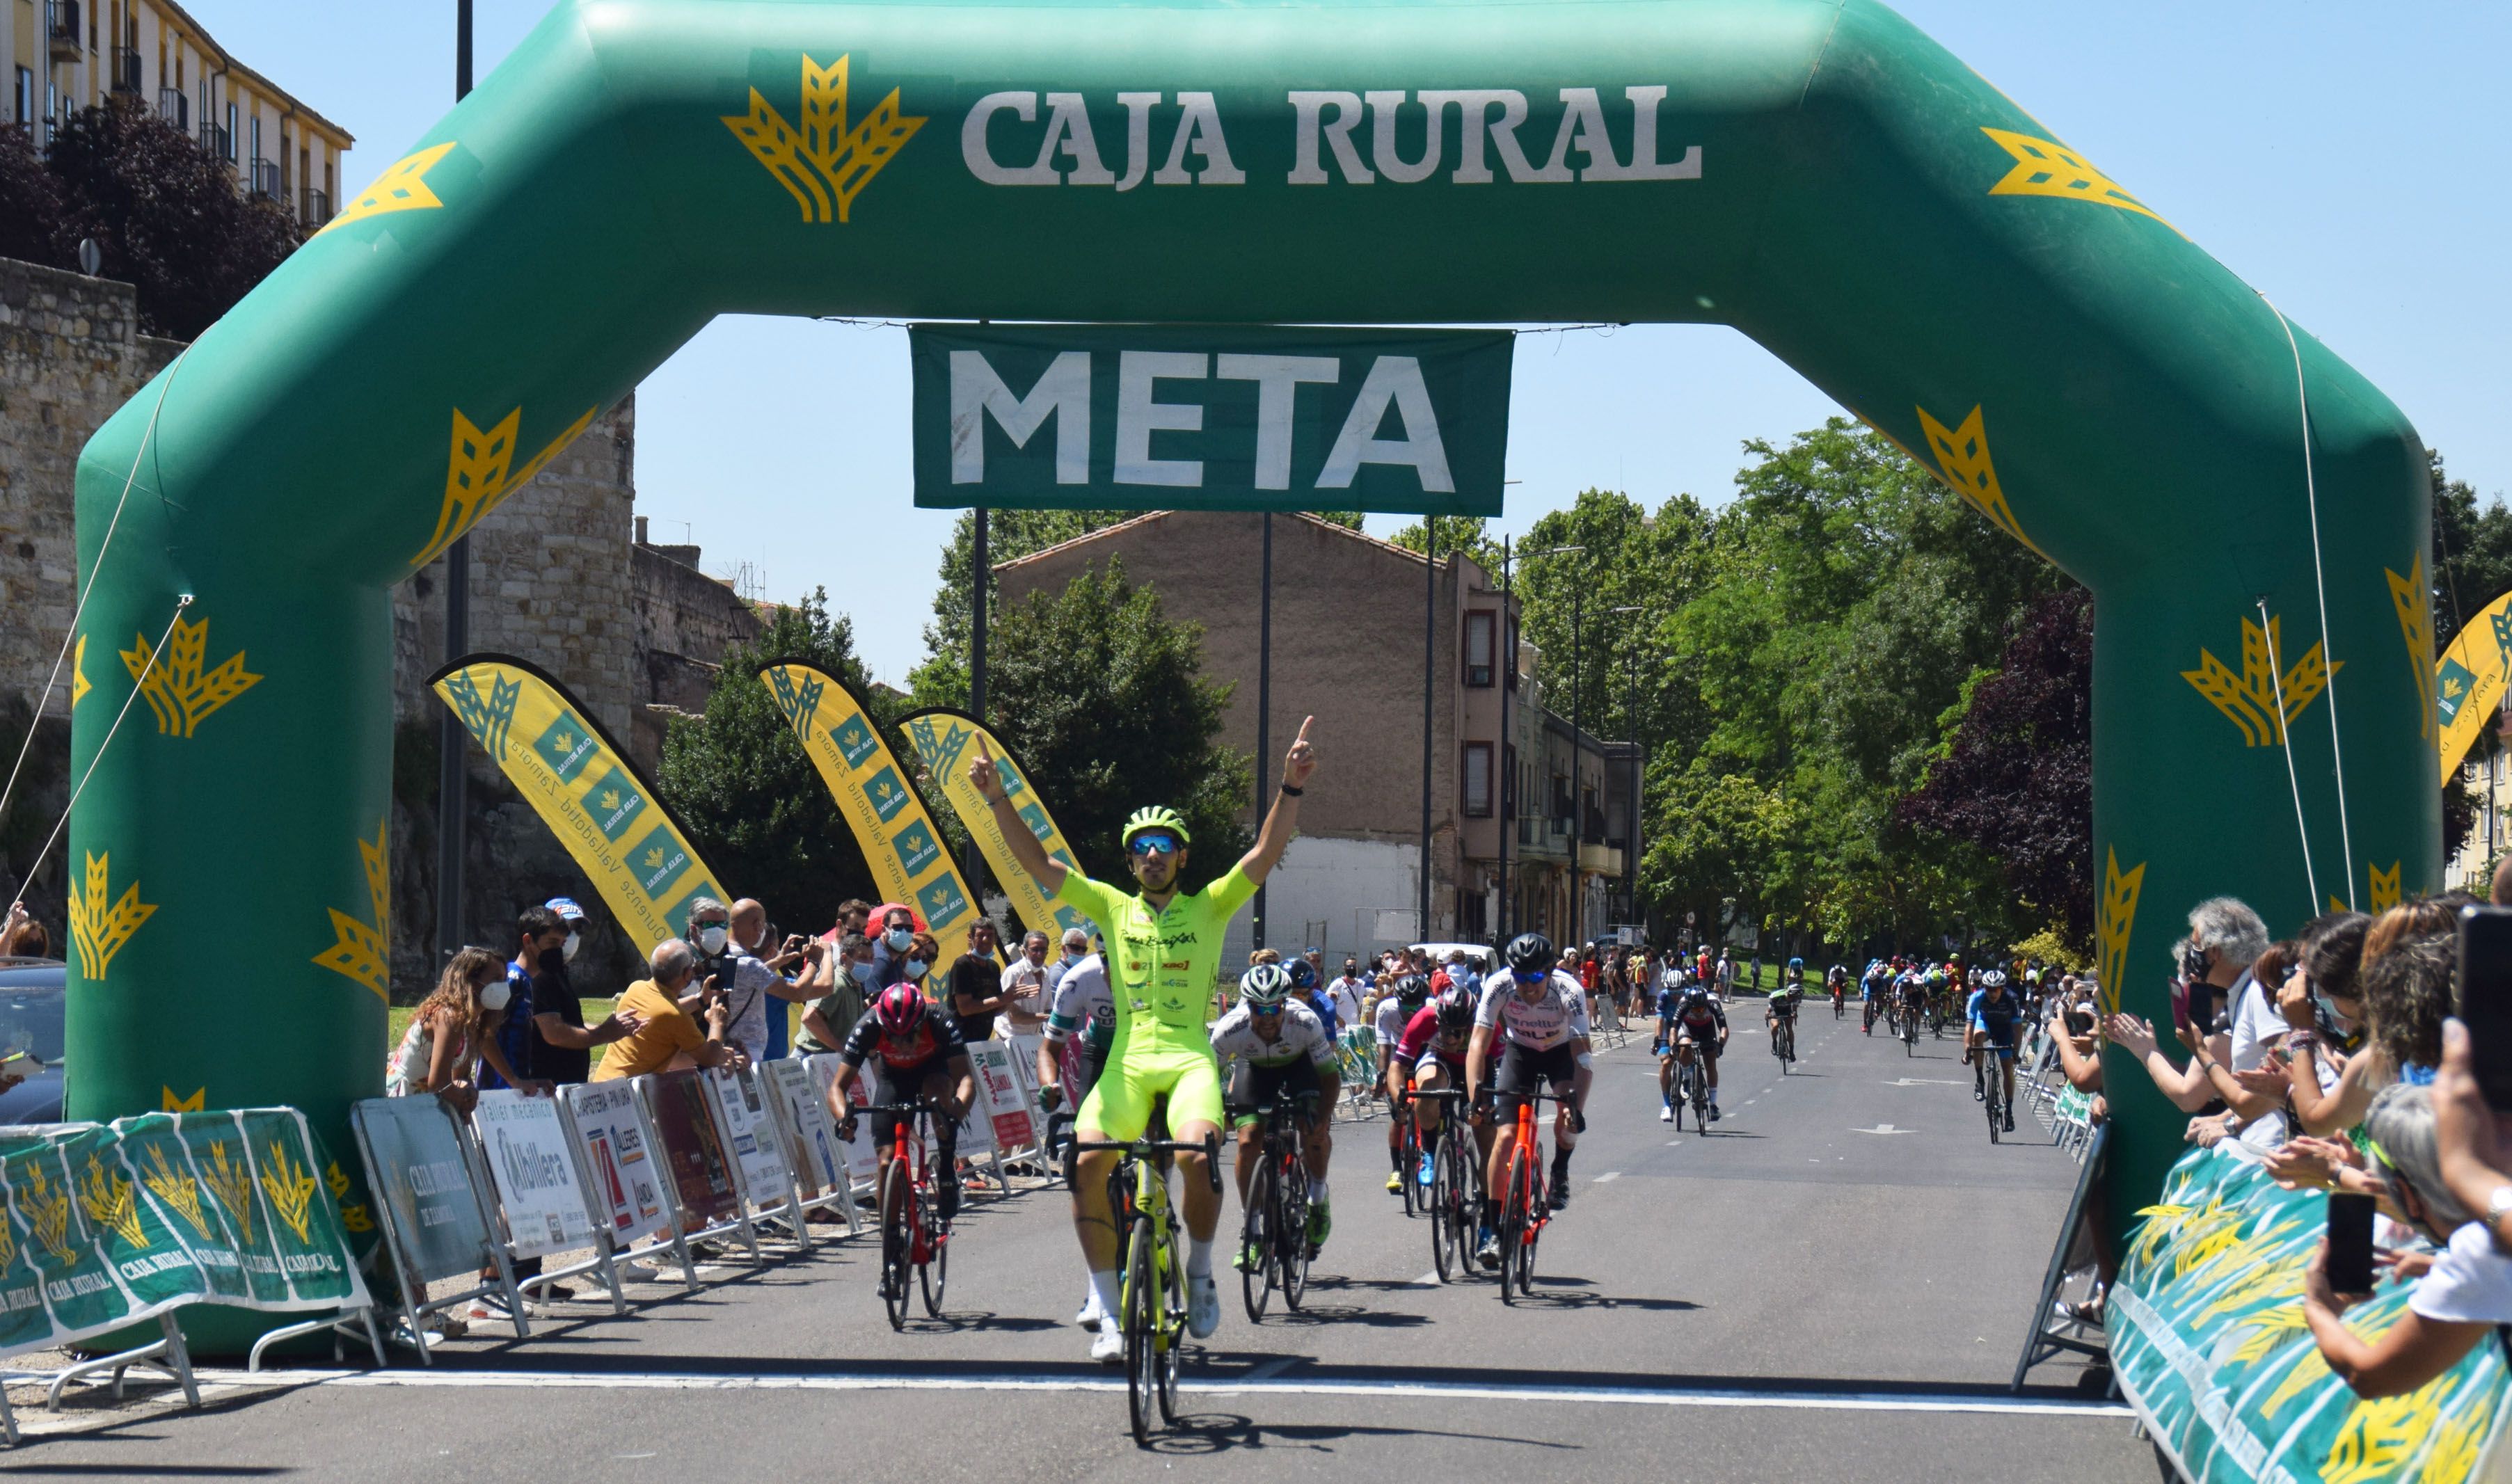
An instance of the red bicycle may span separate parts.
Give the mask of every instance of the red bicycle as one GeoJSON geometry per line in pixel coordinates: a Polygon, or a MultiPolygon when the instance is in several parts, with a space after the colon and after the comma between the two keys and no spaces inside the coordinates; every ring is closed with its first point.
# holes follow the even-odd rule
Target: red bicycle
{"type": "Polygon", "coordinates": [[[1513,1303],[1512,1291],[1521,1298],[1530,1295],[1540,1235],[1551,1217],[1541,1149],[1538,1145],[1534,1104],[1542,1101],[1568,1106],[1569,1098],[1548,1093],[1523,1094],[1515,1116],[1515,1138],[1504,1177],[1500,1232],[1501,1258],[1499,1273],[1503,1303],[1513,1303]]]}
{"type": "Polygon", "coordinates": [[[939,1319],[947,1282],[948,1248],[952,1233],[950,1221],[939,1216],[932,1171],[925,1160],[923,1119],[942,1111],[935,1099],[920,1098],[906,1103],[863,1106],[855,1111],[890,1121],[893,1146],[880,1177],[879,1207],[883,1241],[881,1290],[892,1330],[903,1330],[912,1286],[920,1289],[926,1316],[939,1319]]]}

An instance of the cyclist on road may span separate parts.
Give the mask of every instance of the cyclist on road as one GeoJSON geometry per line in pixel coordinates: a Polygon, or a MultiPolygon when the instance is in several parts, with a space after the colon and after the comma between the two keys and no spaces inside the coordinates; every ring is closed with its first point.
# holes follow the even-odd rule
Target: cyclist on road
{"type": "MultiPolygon", "coordinates": [[[[1286,757],[1279,791],[1248,854],[1197,892],[1181,889],[1191,840],[1183,818],[1167,807],[1147,807],[1130,816],[1119,838],[1142,894],[1125,893],[1051,857],[1008,799],[996,763],[979,737],[967,768],[971,785],[986,799],[1013,857],[1051,898],[1076,907],[1098,923],[1105,938],[1117,1025],[1105,1070],[1077,1114],[1076,1138],[1082,1143],[1132,1142],[1142,1137],[1161,1102],[1174,1139],[1191,1145],[1218,1137],[1224,1114],[1218,1064],[1203,1018],[1217,977],[1225,928],[1279,861],[1296,830],[1300,798],[1317,763],[1308,733],[1314,718],[1305,721],[1286,757]]],[[[1119,1152],[1096,1149],[1078,1156],[1075,1189],[1075,1226],[1103,1315],[1091,1357],[1105,1362],[1122,1357],[1116,1263],[1118,1236],[1107,1189],[1119,1152]]],[[[1208,1338],[1219,1326],[1220,1307],[1209,1255],[1222,1207],[1203,1152],[1179,1154],[1188,1251],[1189,1331],[1197,1339],[1208,1338]]]]}
{"type": "Polygon", "coordinates": [[[1661,1121],[1671,1121],[1673,1117],[1674,1075],[1676,1052],[1673,1024],[1691,982],[1682,968],[1670,966],[1654,997],[1654,1005],[1659,1024],[1653,1049],[1659,1060],[1659,1076],[1662,1098],[1661,1121]]]}
{"type": "MultiPolygon", "coordinates": [[[[1472,1041],[1478,997],[1469,982],[1452,980],[1433,999],[1411,1017],[1391,1056],[1387,1079],[1391,1107],[1397,1106],[1405,1090],[1425,1092],[1454,1088],[1462,1079],[1466,1056],[1472,1041]]],[[[1444,1122],[1443,1100],[1413,1101],[1412,1110],[1422,1153],[1414,1178],[1422,1188],[1433,1185],[1433,1162],[1444,1122]]],[[[1493,1135],[1486,1120],[1474,1125],[1480,1153],[1487,1155],[1493,1135]]]]}
{"type": "MultiPolygon", "coordinates": [[[[1327,1120],[1340,1088],[1335,1043],[1313,1008],[1293,996],[1290,974],[1276,964],[1259,963],[1241,976],[1239,1002],[1211,1029],[1215,1054],[1236,1059],[1224,1104],[1236,1125],[1236,1180],[1243,1213],[1252,1178],[1262,1157],[1259,1109],[1288,1097],[1315,1095],[1303,1135],[1309,1182],[1309,1240],[1312,1257],[1328,1235],[1327,1176],[1332,1145],[1327,1120]]],[[[1260,1257],[1242,1249],[1233,1265],[1243,1269],[1260,1257]]]]}
{"type": "Polygon", "coordinates": [[[1388,1070],[1407,1027],[1426,1005],[1431,994],[1431,980],[1416,972],[1397,978],[1393,992],[1381,997],[1375,1012],[1374,1033],[1379,1074],[1392,1101],[1387,1139],[1392,1170],[1385,1187],[1389,1194],[1400,1193],[1403,1180],[1411,1173],[1404,1168],[1400,1117],[1393,1114],[1403,1088],[1389,1078],[1388,1070]]]}
{"type": "Polygon", "coordinates": [[[2020,1000],[2009,992],[2005,973],[1991,968],[1980,974],[1981,987],[1970,995],[1966,1009],[1965,1061],[1975,1065],[1975,1101],[1984,1101],[1984,1086],[1989,1051],[1994,1050],[2003,1085],[2003,1131],[2013,1133],[2017,1034],[2021,1007],[2020,1000]]]}
{"type": "Polygon", "coordinates": [[[1687,985],[1671,1006],[1661,1004],[1660,1043],[1670,1060],[1662,1063],[1662,1087],[1668,1091],[1668,1106],[1662,1113],[1662,1121],[1671,1120],[1672,1063],[1689,1066],[1698,1058],[1703,1062],[1709,1121],[1718,1121],[1718,1061],[1727,1044],[1730,1030],[1724,1012],[1706,986],[1697,982],[1687,985]]]}
{"type": "Polygon", "coordinates": [[[1781,1021],[1793,1019],[1805,993],[1803,959],[1791,957],[1786,966],[1782,985],[1771,992],[1766,1004],[1766,1031],[1776,1036],[1781,1021]]]}
{"type": "MultiPolygon", "coordinates": [[[[854,1110],[847,1095],[867,1060],[878,1055],[883,1066],[871,1099],[877,1105],[897,1106],[924,1097],[943,1105],[931,1116],[935,1144],[936,1212],[946,1222],[957,1214],[961,1191],[955,1150],[959,1120],[974,1100],[972,1066],[954,1018],[929,1005],[913,983],[900,982],[881,992],[870,1011],[855,1023],[839,1053],[841,1062],[827,1100],[845,1139],[853,1137],[854,1110]]],[[[875,1141],[881,1168],[884,1173],[891,1158],[896,1127],[906,1120],[886,1115],[875,1141]]]]}
{"type": "Polygon", "coordinates": [[[1860,989],[1862,1004],[1863,1034],[1871,1036],[1872,1026],[1892,983],[1892,971],[1883,959],[1871,959],[1861,980],[1860,989]]]}
{"type": "Polygon", "coordinates": [[[1826,971],[1825,982],[1826,990],[1835,1007],[1836,1017],[1844,1006],[1849,981],[1847,967],[1836,962],[1826,971]]]}
{"type": "Polygon", "coordinates": [[[1484,1087],[1494,1087],[1497,1126],[1488,1166],[1476,1260],[1487,1269],[1499,1266],[1499,1191],[1504,1190],[1515,1135],[1514,1114],[1548,1084],[1571,1101],[1558,1107],[1550,1202],[1556,1213],[1568,1205],[1568,1165],[1585,1118],[1581,1110],[1593,1072],[1585,994],[1578,980],[1557,968],[1558,953],[1545,935],[1527,932],[1512,940],[1504,952],[1506,966],[1488,978],[1479,1000],[1465,1061],[1469,1100],[1479,1107],[1484,1087]],[[1491,1046],[1496,1031],[1505,1042],[1496,1079],[1491,1076],[1491,1046]]]}

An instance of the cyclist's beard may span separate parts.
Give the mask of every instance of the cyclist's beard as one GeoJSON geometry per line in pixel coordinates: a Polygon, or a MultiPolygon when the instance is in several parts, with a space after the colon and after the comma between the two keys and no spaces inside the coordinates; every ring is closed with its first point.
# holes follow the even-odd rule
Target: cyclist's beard
{"type": "Polygon", "coordinates": [[[1147,855],[1136,858],[1133,869],[1138,881],[1147,895],[1165,895],[1176,890],[1185,852],[1167,855],[1147,855]]]}

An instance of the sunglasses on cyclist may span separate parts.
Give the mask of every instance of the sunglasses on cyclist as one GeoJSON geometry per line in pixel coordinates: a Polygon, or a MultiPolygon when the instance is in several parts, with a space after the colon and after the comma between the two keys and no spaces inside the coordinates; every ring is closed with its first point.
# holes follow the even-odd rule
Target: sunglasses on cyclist
{"type": "Polygon", "coordinates": [[[1532,985],[1546,982],[1550,977],[1550,971],[1524,971],[1512,970],[1512,977],[1519,985],[1532,985]]]}
{"type": "Polygon", "coordinates": [[[1252,1017],[1279,1017],[1284,1011],[1284,1004],[1251,1004],[1249,1007],[1252,1017]]]}
{"type": "Polygon", "coordinates": [[[1173,855],[1181,848],[1179,840],[1171,834],[1146,831],[1135,835],[1127,843],[1128,852],[1136,857],[1155,854],[1173,855]]]}

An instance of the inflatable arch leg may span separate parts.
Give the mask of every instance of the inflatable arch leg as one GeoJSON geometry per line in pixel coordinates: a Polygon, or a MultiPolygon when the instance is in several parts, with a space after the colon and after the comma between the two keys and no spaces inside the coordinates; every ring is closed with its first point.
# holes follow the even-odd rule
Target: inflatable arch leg
{"type": "MultiPolygon", "coordinates": [[[[560,6],[483,86],[94,438],[79,471],[80,564],[94,585],[73,753],[85,768],[137,683],[143,698],[100,761],[72,835],[79,944],[69,1020],[73,1115],[100,1118],[180,1100],[301,1105],[341,1150],[345,1103],[376,1089],[382,1057],[381,887],[370,871],[388,802],[389,592],[718,312],[1203,322],[1725,321],[1751,334],[1905,448],[2026,548],[2081,577],[2098,595],[2096,873],[2105,986],[2158,1017],[2170,945],[2196,898],[2233,891],[2287,931],[2333,897],[2372,906],[2432,883],[2439,865],[2422,451],[2413,429],[2380,394],[2142,202],[1899,17],[1868,0],[1272,8],[579,0],[560,6]],[[2289,744],[2310,845],[2294,827],[2289,744]],[[181,593],[195,601],[151,663],[181,593]]],[[[2118,1066],[2120,1211],[2152,1189],[2178,1142],[2178,1117],[2118,1066]]]]}

